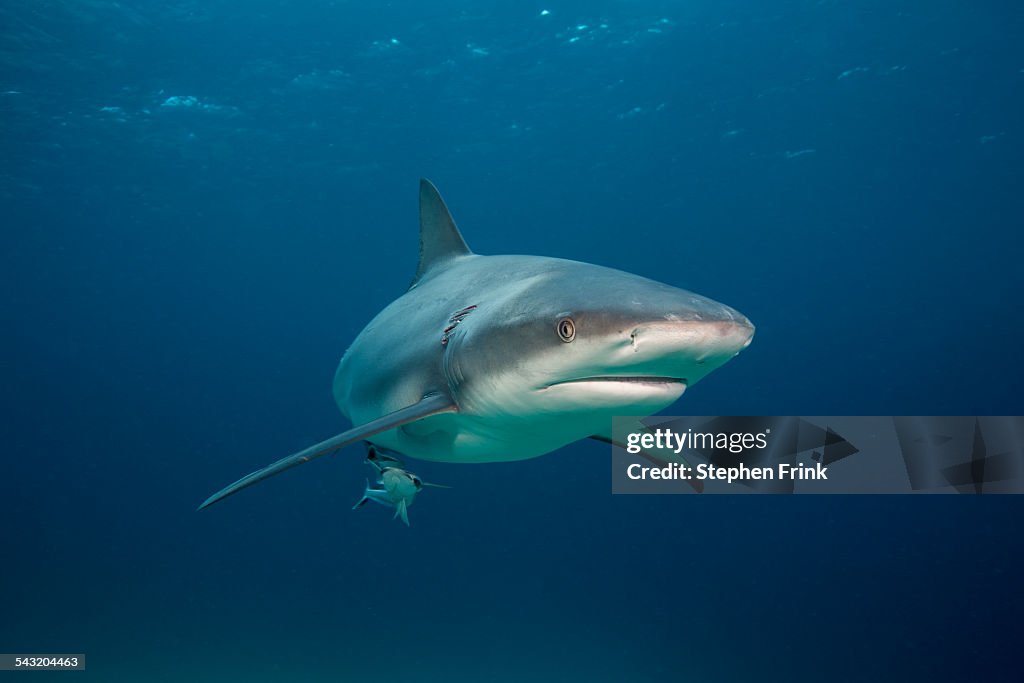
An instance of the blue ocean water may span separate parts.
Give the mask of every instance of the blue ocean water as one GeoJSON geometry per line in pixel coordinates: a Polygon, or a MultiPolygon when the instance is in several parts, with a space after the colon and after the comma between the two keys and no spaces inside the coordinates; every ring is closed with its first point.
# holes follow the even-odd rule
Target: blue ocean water
{"type": "Polygon", "coordinates": [[[475,252],[555,255],[621,268],[705,294],[745,312],[759,328],[752,347],[687,393],[669,414],[1021,414],[1022,158],[1024,151],[1024,10],[1013,2],[831,1],[357,2],[13,0],[0,5],[0,308],[4,383],[0,444],[0,652],[87,652],[88,672],[61,675],[94,681],[712,681],[1017,680],[1024,523],[1016,497],[785,497],[611,496],[606,446],[585,441],[534,461],[478,466],[415,463],[422,477],[454,487],[422,494],[405,529],[380,508],[351,511],[367,473],[357,448],[281,476],[200,514],[195,505],[240,475],[347,427],[329,396],[332,373],[347,344],[379,309],[403,292],[416,268],[416,182],[423,175],[437,183],[475,252]]]}

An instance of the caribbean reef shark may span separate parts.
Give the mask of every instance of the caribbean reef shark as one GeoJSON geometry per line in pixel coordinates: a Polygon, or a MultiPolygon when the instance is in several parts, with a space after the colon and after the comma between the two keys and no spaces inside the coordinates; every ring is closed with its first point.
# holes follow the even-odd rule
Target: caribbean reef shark
{"type": "Polygon", "coordinates": [[[409,290],[381,311],[359,334],[343,356],[334,377],[333,396],[341,412],[355,427],[249,474],[206,499],[200,510],[264,479],[362,440],[407,457],[453,463],[479,463],[534,458],[586,437],[612,442],[612,415],[651,415],[675,402],[685,390],[749,346],[755,329],[749,320],[734,309],[701,296],[622,271],[576,261],[525,255],[478,256],[469,249],[435,186],[424,178],[419,184],[420,259],[409,290]]]}

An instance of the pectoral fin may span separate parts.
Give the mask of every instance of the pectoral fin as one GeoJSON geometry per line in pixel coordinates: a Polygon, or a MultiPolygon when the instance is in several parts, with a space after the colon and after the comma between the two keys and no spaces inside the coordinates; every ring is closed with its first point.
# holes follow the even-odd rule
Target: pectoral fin
{"type": "Polygon", "coordinates": [[[401,499],[396,506],[396,511],[394,517],[401,517],[401,519],[407,527],[410,525],[407,510],[407,504],[406,499],[401,499]]]}
{"type": "Polygon", "coordinates": [[[211,496],[198,507],[199,511],[235,493],[240,490],[293,467],[331,453],[351,444],[377,434],[433,415],[457,411],[456,407],[450,397],[440,394],[432,394],[411,405],[351,429],[299,452],[284,458],[264,468],[251,473],[211,496]]]}

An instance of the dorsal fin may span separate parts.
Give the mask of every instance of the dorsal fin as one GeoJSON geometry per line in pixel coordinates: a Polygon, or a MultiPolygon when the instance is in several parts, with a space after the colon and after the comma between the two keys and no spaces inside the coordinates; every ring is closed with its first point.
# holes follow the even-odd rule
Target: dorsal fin
{"type": "Polygon", "coordinates": [[[414,283],[430,270],[460,256],[472,254],[451,216],[443,200],[435,186],[428,180],[424,178],[420,181],[419,209],[420,217],[420,257],[414,283]]]}

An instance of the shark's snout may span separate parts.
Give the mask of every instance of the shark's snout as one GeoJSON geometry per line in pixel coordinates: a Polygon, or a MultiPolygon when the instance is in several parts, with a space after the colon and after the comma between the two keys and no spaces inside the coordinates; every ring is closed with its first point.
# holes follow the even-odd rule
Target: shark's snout
{"type": "Polygon", "coordinates": [[[633,329],[630,334],[631,345],[633,352],[649,356],[674,355],[681,354],[691,357],[695,362],[702,363],[713,358],[721,358],[727,360],[751,344],[754,332],[754,326],[745,318],[741,320],[711,320],[660,321],[642,324],[633,329]]]}
{"type": "Polygon", "coordinates": [[[750,320],[730,307],[705,300],[699,311],[688,310],[672,313],[635,325],[629,332],[629,348],[620,358],[626,365],[643,369],[645,374],[655,374],[686,378],[686,385],[692,385],[737,355],[751,343],[755,329],[750,320]]]}
{"type": "Polygon", "coordinates": [[[722,305],[723,314],[718,320],[718,331],[726,344],[732,344],[737,346],[736,351],[737,353],[750,345],[756,329],[748,318],[730,307],[722,305]]]}

